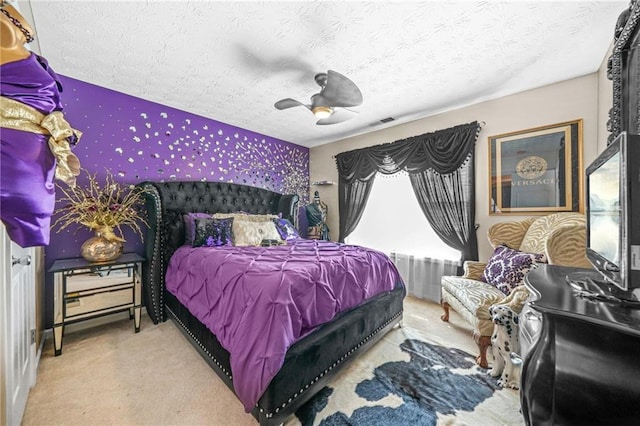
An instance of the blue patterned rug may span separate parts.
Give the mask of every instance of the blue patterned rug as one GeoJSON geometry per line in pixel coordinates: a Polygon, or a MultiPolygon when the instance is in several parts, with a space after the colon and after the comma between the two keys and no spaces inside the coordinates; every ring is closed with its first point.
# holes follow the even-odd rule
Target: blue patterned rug
{"type": "Polygon", "coordinates": [[[473,425],[524,425],[519,412],[519,391],[499,388],[496,379],[475,365],[474,356],[461,350],[430,342],[405,327],[393,329],[385,338],[356,360],[343,372],[304,406],[287,422],[286,426],[335,425],[473,425]]]}

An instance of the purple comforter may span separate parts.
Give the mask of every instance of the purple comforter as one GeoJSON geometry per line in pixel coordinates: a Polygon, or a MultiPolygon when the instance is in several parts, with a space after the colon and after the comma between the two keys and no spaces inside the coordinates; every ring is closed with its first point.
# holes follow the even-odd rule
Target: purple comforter
{"type": "Polygon", "coordinates": [[[283,364],[285,354],[291,345],[316,327],[331,320],[338,313],[353,307],[365,300],[403,284],[399,273],[389,258],[383,253],[367,248],[324,241],[300,240],[289,241],[288,245],[269,247],[181,247],[172,255],[166,275],[166,287],[196,317],[211,330],[229,353],[235,391],[247,412],[251,411],[283,364]]]}

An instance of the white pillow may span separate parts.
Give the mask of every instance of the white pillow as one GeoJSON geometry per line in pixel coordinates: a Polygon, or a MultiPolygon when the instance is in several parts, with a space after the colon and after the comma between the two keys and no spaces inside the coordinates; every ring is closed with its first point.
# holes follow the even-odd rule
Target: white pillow
{"type": "Polygon", "coordinates": [[[259,222],[234,219],[232,228],[233,230],[233,242],[235,246],[260,246],[263,239],[277,240],[281,240],[280,234],[278,232],[273,221],[269,221],[259,222]]]}

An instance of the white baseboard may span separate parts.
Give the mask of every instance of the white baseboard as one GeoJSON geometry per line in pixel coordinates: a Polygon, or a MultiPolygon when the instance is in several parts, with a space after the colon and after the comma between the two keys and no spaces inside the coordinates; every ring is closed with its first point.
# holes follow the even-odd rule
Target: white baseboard
{"type": "Polygon", "coordinates": [[[36,385],[37,379],[37,373],[39,365],[39,362],[41,358],[46,340],[52,337],[52,330],[50,329],[48,330],[44,330],[41,338],[39,347],[36,349],[36,353],[34,363],[35,363],[34,370],[35,373],[34,376],[32,387],[36,385]]]}

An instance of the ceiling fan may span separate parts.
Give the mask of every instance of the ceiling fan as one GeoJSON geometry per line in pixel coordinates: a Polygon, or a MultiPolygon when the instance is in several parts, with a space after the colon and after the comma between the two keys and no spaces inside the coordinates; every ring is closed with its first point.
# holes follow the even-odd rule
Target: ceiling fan
{"type": "Polygon", "coordinates": [[[348,107],[353,107],[361,105],[363,101],[362,95],[359,89],[351,80],[339,73],[331,70],[326,73],[319,73],[314,76],[315,81],[321,88],[320,92],[311,96],[311,104],[304,104],[297,100],[290,98],[283,99],[275,103],[275,108],[281,110],[298,106],[303,106],[310,110],[318,120],[316,125],[326,125],[339,123],[348,120],[354,116],[356,112],[345,108],[348,107]]]}

